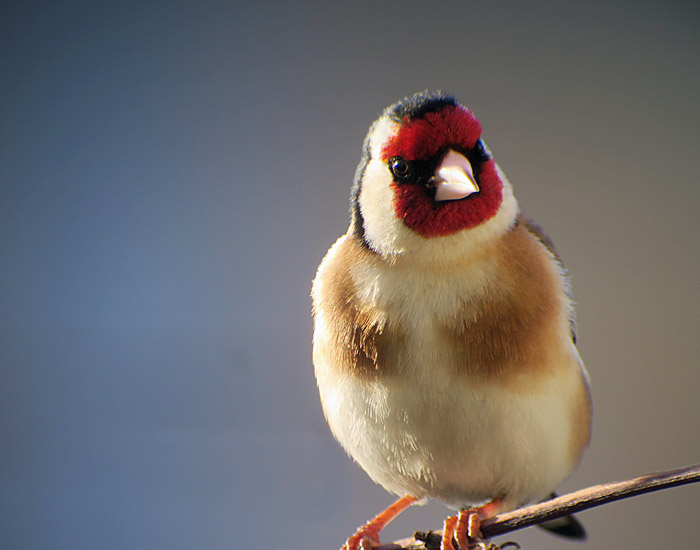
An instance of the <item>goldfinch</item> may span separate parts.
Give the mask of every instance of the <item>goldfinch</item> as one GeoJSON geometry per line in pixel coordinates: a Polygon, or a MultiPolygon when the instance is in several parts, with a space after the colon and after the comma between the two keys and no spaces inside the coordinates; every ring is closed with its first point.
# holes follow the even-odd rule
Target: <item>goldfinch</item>
{"type": "MultiPolygon", "coordinates": [[[[314,321],[313,360],[323,410],[334,437],[373,480],[401,498],[347,539],[345,550],[369,549],[379,544],[379,531],[400,512],[418,500],[432,497],[462,511],[445,519],[442,546],[446,550],[478,540],[481,520],[545,497],[575,469],[589,441],[592,409],[587,373],[575,346],[572,302],[562,260],[541,228],[520,211],[511,186],[482,139],[482,127],[473,113],[448,94],[425,91],[388,106],[369,129],[351,192],[351,217],[348,232],[337,240],[320,264],[312,289],[314,321]]],[[[580,537],[575,526],[560,532],[580,537]]]]}

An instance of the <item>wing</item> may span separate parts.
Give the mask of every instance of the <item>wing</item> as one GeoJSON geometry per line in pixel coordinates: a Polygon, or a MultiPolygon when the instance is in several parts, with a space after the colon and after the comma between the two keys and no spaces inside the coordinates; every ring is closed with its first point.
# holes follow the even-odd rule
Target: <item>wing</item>
{"type": "MultiPolygon", "coordinates": [[[[541,226],[521,211],[516,220],[516,225],[521,225],[530,233],[537,238],[540,242],[552,255],[560,265],[563,272],[566,273],[566,268],[552,240],[547,234],[541,226]]],[[[574,312],[572,307],[569,317],[572,339],[575,345],[576,341],[576,325],[574,312]]],[[[567,285],[567,294],[569,299],[573,301],[570,288],[567,285]]]]}

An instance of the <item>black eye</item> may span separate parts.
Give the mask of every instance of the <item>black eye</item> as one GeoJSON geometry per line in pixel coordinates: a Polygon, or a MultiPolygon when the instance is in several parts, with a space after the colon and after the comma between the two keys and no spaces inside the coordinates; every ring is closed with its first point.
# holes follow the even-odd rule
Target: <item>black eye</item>
{"type": "Polygon", "coordinates": [[[482,163],[487,161],[491,158],[485,147],[483,142],[480,138],[476,143],[471,155],[476,162],[482,163]]]}
{"type": "Polygon", "coordinates": [[[401,157],[396,156],[390,159],[389,163],[391,171],[395,178],[400,181],[406,181],[410,179],[413,171],[410,163],[401,157]]]}

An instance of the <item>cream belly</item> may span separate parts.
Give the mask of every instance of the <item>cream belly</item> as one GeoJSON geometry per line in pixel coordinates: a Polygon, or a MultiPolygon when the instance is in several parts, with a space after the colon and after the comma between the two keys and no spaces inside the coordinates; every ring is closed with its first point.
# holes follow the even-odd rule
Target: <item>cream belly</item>
{"type": "Polygon", "coordinates": [[[562,369],[557,379],[550,377],[524,394],[511,393],[506,389],[484,386],[470,388],[468,382],[446,378],[438,384],[439,373],[434,373],[432,383],[422,384],[420,378],[383,380],[381,384],[346,376],[329,379],[319,368],[318,379],[323,408],[334,435],[346,450],[375,481],[393,493],[436,498],[455,506],[474,504],[502,495],[508,508],[545,496],[570,473],[577,463],[570,451],[571,427],[570,403],[582,380],[570,369],[562,369]]]}

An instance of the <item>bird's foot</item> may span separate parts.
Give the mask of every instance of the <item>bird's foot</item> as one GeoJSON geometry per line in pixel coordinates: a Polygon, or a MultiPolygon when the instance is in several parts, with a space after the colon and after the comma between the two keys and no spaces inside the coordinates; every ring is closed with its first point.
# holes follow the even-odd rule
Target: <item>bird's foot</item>
{"type": "Polygon", "coordinates": [[[440,550],[455,550],[454,547],[453,540],[455,532],[456,525],[458,520],[458,516],[449,516],[444,520],[443,529],[442,542],[441,540],[440,550]]]}
{"type": "Polygon", "coordinates": [[[459,550],[466,550],[470,549],[479,550],[485,550],[489,548],[490,544],[482,538],[481,525],[482,521],[498,513],[502,507],[502,502],[499,498],[494,500],[480,507],[460,510],[458,515],[446,518],[443,528],[443,537],[441,543],[441,550],[455,550],[453,538],[455,539],[459,550]]]}
{"type": "Polygon", "coordinates": [[[341,550],[371,550],[375,547],[380,545],[379,533],[380,529],[372,525],[370,521],[368,523],[358,528],[358,530],[350,537],[348,539],[342,547],[341,550]]]}
{"type": "Polygon", "coordinates": [[[406,495],[398,500],[385,510],[369,521],[358,529],[355,534],[350,537],[342,547],[341,550],[371,550],[380,545],[380,540],[379,535],[381,530],[398,515],[416,501],[416,497],[406,495]]]}

